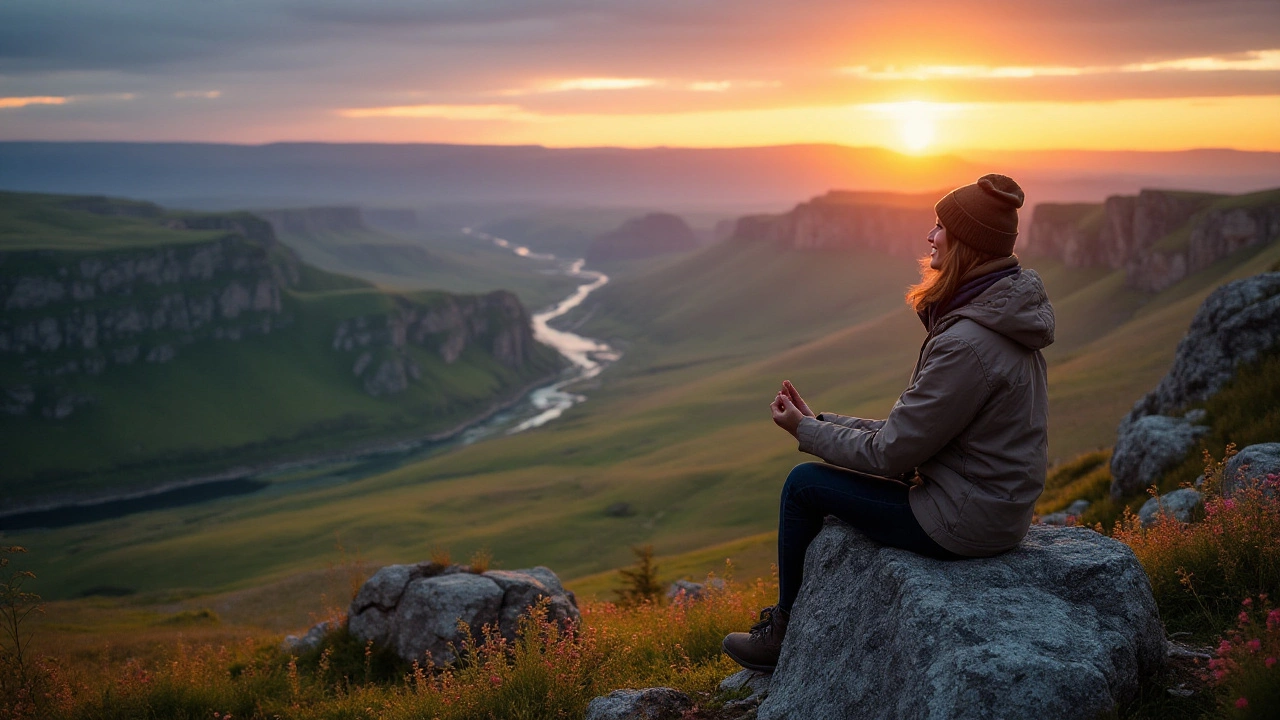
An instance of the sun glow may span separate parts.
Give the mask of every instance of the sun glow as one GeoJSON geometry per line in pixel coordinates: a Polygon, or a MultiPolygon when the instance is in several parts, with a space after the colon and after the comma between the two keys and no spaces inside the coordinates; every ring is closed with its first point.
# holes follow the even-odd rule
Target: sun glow
{"type": "Polygon", "coordinates": [[[938,117],[946,110],[944,104],[922,101],[909,101],[905,102],[877,104],[869,107],[888,116],[897,127],[901,148],[911,154],[920,154],[927,150],[934,142],[938,117]]]}

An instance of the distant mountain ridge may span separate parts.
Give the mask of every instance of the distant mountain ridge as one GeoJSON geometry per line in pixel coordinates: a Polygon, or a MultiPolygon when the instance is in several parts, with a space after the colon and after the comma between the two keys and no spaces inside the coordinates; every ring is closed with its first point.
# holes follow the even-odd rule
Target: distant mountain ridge
{"type": "Polygon", "coordinates": [[[690,226],[680,216],[669,213],[652,213],[626,221],[613,231],[597,236],[587,249],[586,260],[592,262],[646,258],[664,254],[692,250],[698,247],[698,240],[690,226]]]}
{"type": "Polygon", "coordinates": [[[918,194],[907,194],[834,190],[800,204],[785,214],[746,216],[738,220],[730,237],[730,241],[770,241],[799,250],[870,250],[906,257],[922,255],[924,238],[935,221],[934,204],[946,191],[918,194]]]}
{"type": "Polygon", "coordinates": [[[1233,194],[1280,184],[1280,154],[1217,150],[1154,153],[987,153],[916,157],[876,148],[817,145],[727,148],[564,148],[422,144],[358,144],[280,143],[256,146],[200,143],[0,142],[0,188],[27,191],[127,195],[179,206],[211,209],[328,204],[415,207],[453,203],[526,202],[547,205],[658,207],[669,209],[749,204],[774,207],[836,187],[912,193],[959,186],[993,170],[1011,175],[1023,185],[1031,202],[1097,201],[1112,194],[1132,194],[1142,187],[1173,186],[1233,194]]]}

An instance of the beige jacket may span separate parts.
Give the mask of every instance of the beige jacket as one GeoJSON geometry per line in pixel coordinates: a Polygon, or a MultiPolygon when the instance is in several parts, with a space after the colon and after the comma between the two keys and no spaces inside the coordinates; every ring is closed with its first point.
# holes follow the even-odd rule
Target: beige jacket
{"type": "Polygon", "coordinates": [[[1023,269],[1019,275],[1002,278],[970,303],[939,318],[924,343],[911,383],[884,420],[866,420],[827,413],[801,420],[797,433],[801,449],[834,465],[888,478],[918,473],[919,481],[909,494],[911,509],[925,531],[942,547],[965,556],[988,556],[1016,547],[1030,525],[1035,501],[1044,489],[1047,463],[1047,368],[1040,350],[1053,342],[1054,316],[1041,280],[1033,270],[1023,269]]]}

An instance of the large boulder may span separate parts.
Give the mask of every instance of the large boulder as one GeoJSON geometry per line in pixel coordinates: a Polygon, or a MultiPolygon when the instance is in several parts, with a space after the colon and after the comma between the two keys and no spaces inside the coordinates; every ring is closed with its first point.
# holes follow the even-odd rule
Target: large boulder
{"type": "Polygon", "coordinates": [[[851,527],[830,520],[807,551],[804,583],[792,613],[780,661],[758,715],[759,719],[922,718],[961,720],[969,718],[1095,718],[1138,696],[1140,687],[1160,673],[1165,659],[1165,638],[1147,577],[1129,547],[1087,529],[1033,526],[1019,548],[995,558],[939,561],[872,542],[851,527]]]}
{"type": "Polygon", "coordinates": [[[415,565],[393,565],[380,568],[361,588],[349,609],[348,629],[358,640],[392,648],[405,661],[423,661],[429,658],[438,665],[452,662],[466,632],[480,642],[485,625],[497,628],[503,637],[514,640],[520,619],[533,605],[546,598],[548,619],[563,622],[576,622],[580,617],[573,594],[565,590],[554,572],[544,567],[510,571],[495,570],[476,574],[466,566],[423,563],[415,565]]]}
{"type": "Polygon", "coordinates": [[[1268,272],[1228,283],[1217,288],[1203,301],[1178,347],[1172,367],[1155,389],[1138,401],[1124,421],[1129,422],[1150,415],[1171,415],[1192,403],[1206,400],[1224,386],[1235,374],[1237,367],[1257,360],[1262,353],[1280,343],[1280,272],[1268,272]]]}
{"type": "Polygon", "coordinates": [[[1280,478],[1280,442],[1256,444],[1245,447],[1229,459],[1223,470],[1222,494],[1226,497],[1230,497],[1241,487],[1247,484],[1256,485],[1271,482],[1270,488],[1275,488],[1274,482],[1276,478],[1280,478]]]}
{"type": "Polygon", "coordinates": [[[1146,416],[1120,426],[1111,462],[1112,481],[1109,493],[1116,499],[1142,491],[1158,481],[1164,473],[1182,461],[1195,444],[1197,439],[1208,431],[1207,427],[1197,424],[1205,415],[1204,410],[1192,410],[1182,417],[1170,417],[1159,415],[1146,416]]]}
{"type": "Polygon", "coordinates": [[[1173,365],[1155,389],[1139,400],[1121,422],[1111,464],[1113,480],[1111,495],[1116,498],[1139,491],[1153,483],[1166,470],[1184,457],[1198,436],[1194,419],[1189,423],[1178,417],[1187,406],[1211,398],[1234,376],[1239,366],[1252,362],[1280,342],[1280,272],[1268,272],[1225,284],[1213,291],[1200,306],[1187,331],[1177,348],[1173,365]]]}

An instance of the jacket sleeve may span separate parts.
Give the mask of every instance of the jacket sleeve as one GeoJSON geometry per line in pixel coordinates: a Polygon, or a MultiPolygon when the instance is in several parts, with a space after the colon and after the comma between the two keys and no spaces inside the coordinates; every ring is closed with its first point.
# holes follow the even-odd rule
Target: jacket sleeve
{"type": "Polygon", "coordinates": [[[871,430],[878,429],[884,425],[885,420],[881,420],[865,419],[828,412],[818,413],[818,420],[846,427],[871,430]]]}
{"type": "Polygon", "coordinates": [[[831,464],[874,475],[892,477],[909,472],[937,453],[969,424],[990,395],[990,383],[979,356],[969,343],[956,337],[944,334],[935,339],[914,382],[902,395],[880,427],[852,427],[807,417],[802,419],[797,432],[800,450],[817,456],[831,464]]]}

